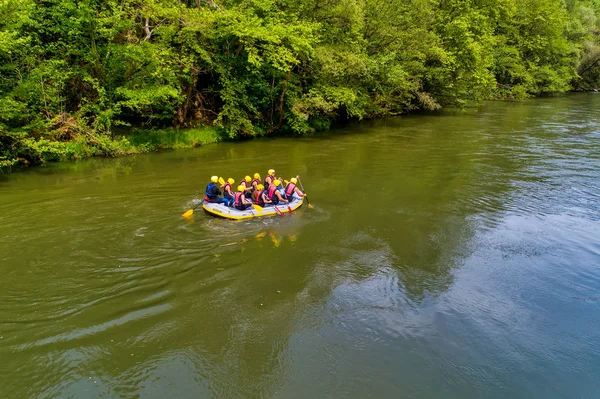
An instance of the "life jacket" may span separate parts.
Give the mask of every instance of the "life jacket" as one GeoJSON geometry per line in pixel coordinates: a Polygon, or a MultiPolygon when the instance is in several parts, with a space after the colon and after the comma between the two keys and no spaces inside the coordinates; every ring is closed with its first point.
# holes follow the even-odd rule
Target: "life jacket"
{"type": "Polygon", "coordinates": [[[217,196],[212,193],[212,189],[216,186],[215,183],[212,182],[207,185],[206,192],[205,191],[206,197],[213,199],[211,198],[216,198],[217,196]]]}
{"type": "Polygon", "coordinates": [[[255,183],[257,185],[261,183],[259,179],[254,179],[250,182],[250,186],[253,187],[255,186],[255,183]]]}
{"type": "Polygon", "coordinates": [[[293,196],[296,186],[294,183],[290,182],[289,182],[285,189],[285,195],[287,199],[291,199],[292,195],[293,196]]]}
{"type": "Polygon", "coordinates": [[[243,193],[241,192],[237,192],[235,193],[234,194],[234,205],[236,208],[241,207],[242,203],[242,199],[243,193]]]}
{"type": "Polygon", "coordinates": [[[245,180],[244,178],[238,185],[242,185],[246,188],[248,188],[248,184],[245,180]]]}
{"type": "Polygon", "coordinates": [[[274,179],[274,177],[269,175],[268,174],[265,178],[264,183],[263,183],[265,187],[269,187],[270,183],[272,183],[274,179]],[[269,181],[266,180],[269,179],[269,181]]]}
{"type": "Polygon", "coordinates": [[[254,196],[254,202],[260,206],[264,206],[265,204],[262,197],[264,190],[258,190],[260,191],[255,191],[254,196]]]}
{"type": "Polygon", "coordinates": [[[273,185],[269,187],[267,194],[267,198],[272,201],[275,196],[276,199],[275,195],[274,195],[278,188],[274,185],[273,185]]]}
{"type": "Polygon", "coordinates": [[[225,198],[226,197],[230,197],[230,196],[227,190],[227,187],[231,188],[230,189],[230,191],[232,187],[230,183],[228,182],[227,181],[223,187],[224,193],[225,198]]]}

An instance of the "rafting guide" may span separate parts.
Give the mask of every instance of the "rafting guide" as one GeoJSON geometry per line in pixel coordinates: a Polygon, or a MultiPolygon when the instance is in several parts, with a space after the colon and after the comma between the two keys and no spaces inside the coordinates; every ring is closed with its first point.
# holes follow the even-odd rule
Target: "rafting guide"
{"type": "Polygon", "coordinates": [[[240,220],[263,216],[272,216],[277,215],[282,216],[286,213],[291,213],[300,207],[306,199],[309,208],[312,208],[305,193],[297,185],[300,181],[299,176],[293,177],[288,181],[276,176],[274,169],[269,169],[262,184],[260,173],[254,173],[253,178],[247,175],[240,180],[235,193],[233,190],[234,178],[230,177],[225,181],[222,176],[212,176],[206,188],[204,200],[182,215],[185,219],[191,217],[195,209],[201,205],[206,212],[213,215],[236,220],[240,220]]]}
{"type": "Polygon", "coordinates": [[[224,198],[220,197],[221,196],[221,192],[219,188],[216,183],[218,183],[218,176],[211,176],[211,182],[207,185],[205,195],[205,200],[212,203],[221,203],[228,204],[229,201],[224,198]]]}

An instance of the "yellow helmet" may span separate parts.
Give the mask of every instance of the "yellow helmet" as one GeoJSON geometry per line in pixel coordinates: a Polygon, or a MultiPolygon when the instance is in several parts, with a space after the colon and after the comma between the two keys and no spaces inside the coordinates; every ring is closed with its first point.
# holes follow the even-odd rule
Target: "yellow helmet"
{"type": "Polygon", "coordinates": [[[212,176],[211,178],[211,182],[216,183],[218,182],[218,176],[212,176]]]}
{"type": "Polygon", "coordinates": [[[236,181],[232,178],[228,178],[227,182],[230,184],[234,184],[235,182],[236,181]]]}
{"type": "Polygon", "coordinates": [[[256,189],[260,191],[260,190],[264,190],[264,185],[262,184],[258,184],[256,188],[256,189]]]}
{"type": "Polygon", "coordinates": [[[290,179],[290,182],[296,184],[297,184],[297,178],[294,177],[290,179]]]}
{"type": "Polygon", "coordinates": [[[269,175],[273,175],[275,174],[275,170],[273,169],[269,169],[268,172],[269,175]]]}
{"type": "Polygon", "coordinates": [[[238,185],[237,190],[239,192],[243,192],[245,191],[245,187],[242,185],[238,185]]]}
{"type": "Polygon", "coordinates": [[[251,180],[252,180],[250,176],[245,176],[245,178],[244,178],[247,183],[251,182],[251,180]]]}
{"type": "Polygon", "coordinates": [[[277,187],[281,185],[281,181],[279,180],[275,180],[274,179],[273,184],[277,187]]]}
{"type": "Polygon", "coordinates": [[[255,173],[254,175],[254,179],[256,179],[260,180],[261,178],[259,173],[255,173]]]}

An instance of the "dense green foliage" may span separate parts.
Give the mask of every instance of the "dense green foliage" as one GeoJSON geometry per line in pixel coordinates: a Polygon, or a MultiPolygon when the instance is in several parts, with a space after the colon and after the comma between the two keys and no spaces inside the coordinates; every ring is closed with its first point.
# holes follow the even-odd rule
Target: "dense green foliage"
{"type": "Polygon", "coordinates": [[[574,88],[591,89],[600,86],[599,0],[462,0],[221,0],[0,0],[0,137],[0,166],[98,154],[109,155],[140,150],[126,138],[114,137],[118,126],[185,127],[213,126],[230,138],[287,132],[304,133],[325,129],[336,119],[374,117],[452,105],[466,106],[494,98],[523,98],[527,96],[563,92],[574,88]]]}

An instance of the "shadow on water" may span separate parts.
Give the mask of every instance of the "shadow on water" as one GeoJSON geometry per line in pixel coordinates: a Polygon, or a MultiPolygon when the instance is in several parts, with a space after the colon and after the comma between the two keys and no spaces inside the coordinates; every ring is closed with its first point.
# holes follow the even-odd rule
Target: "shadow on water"
{"type": "MultiPolygon", "coordinates": [[[[525,317],[554,298],[548,292],[544,266],[569,270],[564,281],[549,281],[554,289],[565,293],[576,284],[578,297],[588,297],[600,280],[592,268],[577,271],[559,262],[579,251],[582,262],[600,251],[597,245],[583,237],[598,230],[598,132],[587,97],[578,96],[519,103],[493,103],[478,112],[447,111],[438,116],[418,115],[346,126],[331,135],[231,143],[151,155],[53,165],[9,176],[0,183],[3,230],[0,248],[0,290],[5,295],[0,307],[0,393],[14,392],[16,397],[193,397],[204,396],[229,397],[389,397],[401,389],[410,397],[479,397],[493,392],[505,397],[531,391],[530,382],[513,376],[534,369],[532,380],[544,384],[559,374],[549,363],[547,351],[525,339],[529,331],[515,327],[515,319],[543,329],[555,321],[552,316],[532,321],[525,317]],[[237,222],[209,217],[198,210],[190,223],[180,218],[212,174],[239,178],[274,167],[285,179],[299,173],[315,209],[302,208],[293,215],[237,222]],[[581,240],[562,249],[554,241],[563,236],[558,225],[581,240]],[[538,349],[514,351],[526,344],[538,349]],[[521,294],[540,295],[519,300],[521,294]]],[[[579,351],[568,332],[556,329],[554,338],[579,351]]],[[[598,359],[593,352],[582,363],[589,368],[598,359]]],[[[557,301],[558,312],[573,306],[557,301]]],[[[581,332],[593,340],[591,328],[581,332]]]]}

